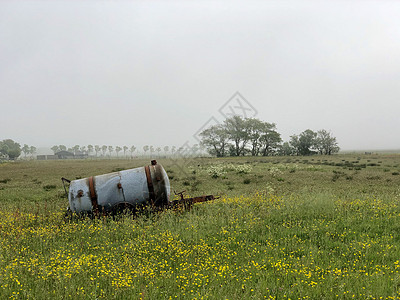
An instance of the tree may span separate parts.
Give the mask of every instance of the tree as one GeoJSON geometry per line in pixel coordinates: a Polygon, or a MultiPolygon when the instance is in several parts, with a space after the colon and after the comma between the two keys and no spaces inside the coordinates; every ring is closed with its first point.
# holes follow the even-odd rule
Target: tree
{"type": "Polygon", "coordinates": [[[127,146],[123,146],[123,149],[124,157],[126,157],[126,152],[128,149],[128,147],[127,146]]]}
{"type": "Polygon", "coordinates": [[[109,145],[111,146],[108,146],[109,155],[111,158],[111,155],[114,150],[113,146],[109,145]]]}
{"type": "Polygon", "coordinates": [[[60,151],[66,151],[67,149],[68,148],[64,145],[60,145],[58,146],[60,151]]]}
{"type": "Polygon", "coordinates": [[[271,155],[277,151],[282,140],[279,133],[276,130],[276,125],[273,123],[262,122],[263,125],[260,137],[260,142],[261,152],[263,156],[267,156],[271,155]]]}
{"type": "Polygon", "coordinates": [[[98,151],[99,153],[101,149],[99,145],[95,145],[94,148],[95,154],[96,152],[96,158],[98,155],[98,151]]]}
{"type": "MultiPolygon", "coordinates": [[[[204,145],[209,153],[218,157],[222,157],[226,156],[226,153],[228,145],[228,135],[223,125],[219,124],[218,125],[214,125],[207,129],[203,130],[200,134],[202,140],[201,141],[202,145],[204,145]]],[[[175,151],[175,146],[172,146],[172,153],[176,152],[175,151]]]]}
{"type": "Polygon", "coordinates": [[[101,149],[102,151],[102,156],[105,156],[106,155],[107,147],[106,145],[102,145],[101,149]]]}
{"type": "Polygon", "coordinates": [[[159,156],[161,151],[161,147],[157,147],[156,150],[158,154],[158,158],[159,156]]]}
{"type": "Polygon", "coordinates": [[[1,153],[9,157],[9,159],[14,160],[14,159],[19,157],[21,153],[21,148],[19,143],[17,143],[10,139],[5,139],[0,142],[0,153],[1,153]]]}
{"type": "Polygon", "coordinates": [[[308,155],[313,154],[313,150],[315,150],[316,140],[317,133],[309,129],[306,130],[300,134],[299,140],[300,144],[300,151],[301,155],[308,155]]]}
{"type": "Polygon", "coordinates": [[[290,139],[289,144],[292,150],[293,154],[298,155],[300,155],[299,148],[300,150],[300,146],[299,137],[297,135],[293,135],[289,137],[291,138],[290,139]]]}
{"type": "Polygon", "coordinates": [[[337,153],[340,149],[337,142],[335,137],[333,137],[331,133],[323,129],[318,131],[317,130],[316,142],[315,140],[316,147],[319,153],[319,154],[330,155],[334,153],[337,153]]]}
{"type": "Polygon", "coordinates": [[[143,149],[146,155],[147,151],[149,151],[149,147],[150,146],[147,145],[143,146],[143,149]]]}
{"type": "Polygon", "coordinates": [[[261,153],[264,157],[272,154],[276,152],[282,140],[279,133],[276,130],[276,124],[272,123],[264,122],[254,118],[245,119],[245,128],[247,128],[248,132],[249,139],[251,147],[251,155],[256,156],[261,153]]]}
{"type": "Polygon", "coordinates": [[[116,146],[116,149],[115,150],[117,154],[117,158],[119,154],[119,153],[122,149],[120,146],[116,146]]]}
{"type": "Polygon", "coordinates": [[[32,156],[36,153],[37,149],[35,146],[30,146],[30,153],[32,156]]]}
{"type": "Polygon", "coordinates": [[[54,153],[55,154],[60,151],[59,146],[55,145],[51,147],[51,149],[54,153]]]}
{"type": "Polygon", "coordinates": [[[264,125],[263,122],[257,119],[253,118],[250,118],[245,120],[248,129],[248,133],[251,147],[250,151],[252,156],[256,156],[259,154],[260,148],[260,139],[263,129],[264,125]]]}
{"type": "Polygon", "coordinates": [[[235,156],[245,155],[245,148],[250,138],[249,129],[244,119],[236,115],[230,118],[229,118],[224,121],[224,126],[228,136],[229,140],[233,141],[234,151],[235,156]]]}
{"type": "Polygon", "coordinates": [[[93,152],[94,149],[93,144],[92,146],[91,144],[87,146],[87,150],[89,155],[93,152]]]}
{"type": "Polygon", "coordinates": [[[150,156],[152,156],[155,150],[153,146],[150,146],[149,151],[150,149],[150,156]]]}
{"type": "Polygon", "coordinates": [[[27,154],[31,153],[30,152],[30,147],[26,144],[24,144],[24,145],[21,150],[23,151],[21,152],[24,152],[24,155],[26,159],[27,154]]]}
{"type": "Polygon", "coordinates": [[[78,145],[76,145],[72,148],[75,155],[77,154],[80,148],[80,146],[78,145]]]}
{"type": "Polygon", "coordinates": [[[298,136],[297,135],[291,136],[290,145],[294,148],[297,155],[310,155],[314,153],[316,142],[317,133],[309,129],[308,129],[304,131],[298,136]]]}
{"type": "Polygon", "coordinates": [[[164,148],[163,149],[165,154],[167,154],[169,150],[169,146],[164,146],[164,148]]]}
{"type": "Polygon", "coordinates": [[[282,155],[288,156],[293,154],[293,149],[290,145],[289,142],[284,142],[280,148],[279,152],[281,156],[282,155]]]}
{"type": "Polygon", "coordinates": [[[135,146],[131,146],[129,150],[131,154],[131,156],[133,156],[133,152],[135,152],[136,148],[135,146]]]}

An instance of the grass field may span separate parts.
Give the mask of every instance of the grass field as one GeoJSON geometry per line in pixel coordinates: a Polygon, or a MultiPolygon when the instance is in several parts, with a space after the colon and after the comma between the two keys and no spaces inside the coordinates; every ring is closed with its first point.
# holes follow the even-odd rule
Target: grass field
{"type": "Polygon", "coordinates": [[[146,165],[150,160],[102,160],[13,162],[0,164],[0,299],[288,299],[400,299],[400,155],[367,155],[349,154],[335,156],[243,158],[202,158],[183,160],[158,159],[170,176],[172,188],[177,191],[186,190],[189,196],[208,194],[221,195],[220,199],[208,203],[198,204],[190,211],[167,211],[136,217],[122,216],[115,220],[111,218],[72,220],[66,220],[63,215],[68,204],[60,178],[76,179],[146,165]]]}

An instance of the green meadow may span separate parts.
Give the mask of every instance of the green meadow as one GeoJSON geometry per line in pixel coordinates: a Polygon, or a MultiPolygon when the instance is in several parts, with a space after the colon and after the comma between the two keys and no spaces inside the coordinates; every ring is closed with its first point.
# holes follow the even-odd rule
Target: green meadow
{"type": "Polygon", "coordinates": [[[300,157],[256,157],[176,159],[158,158],[170,177],[172,189],[178,192],[185,190],[187,196],[211,194],[221,197],[211,202],[197,204],[189,211],[179,211],[146,212],[134,218],[128,214],[116,217],[86,218],[64,218],[68,202],[60,177],[75,179],[148,165],[150,159],[118,160],[21,161],[0,163],[0,299],[396,299],[400,298],[400,155],[392,154],[368,155],[356,154],[300,157]]]}

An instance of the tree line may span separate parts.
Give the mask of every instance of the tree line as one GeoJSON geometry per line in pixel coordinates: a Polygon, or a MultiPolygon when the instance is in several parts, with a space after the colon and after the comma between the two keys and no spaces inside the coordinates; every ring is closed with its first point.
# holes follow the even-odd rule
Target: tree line
{"type": "MultiPolygon", "coordinates": [[[[92,154],[96,157],[100,156],[105,157],[105,156],[110,157],[115,153],[118,158],[121,151],[122,151],[124,157],[129,152],[132,157],[135,153],[139,153],[139,149],[135,146],[129,146],[93,145],[83,145],[85,146],[76,145],[72,147],[68,147],[64,145],[55,145],[50,148],[55,154],[61,151],[67,151],[77,155],[83,154],[92,155],[92,154]]],[[[179,156],[188,151],[192,154],[198,155],[202,149],[199,144],[195,144],[188,149],[184,147],[168,146],[161,147],[159,146],[156,147],[151,145],[145,145],[141,148],[143,149],[142,155],[147,155],[148,153],[151,157],[154,153],[155,154],[160,156],[161,154],[166,155],[179,156]]]]}
{"type": "Polygon", "coordinates": [[[88,144],[90,145],[82,145],[84,146],[77,145],[68,148],[64,145],[55,145],[50,148],[55,154],[62,151],[67,151],[72,153],[75,155],[82,154],[86,154],[90,155],[94,152],[96,157],[99,155],[106,156],[108,152],[108,155],[111,156],[115,151],[117,155],[117,158],[122,150],[125,157],[126,153],[130,151],[131,155],[135,152],[136,148],[135,146],[127,147],[129,146],[117,146],[107,145],[94,145],[88,144]]]}
{"type": "MultiPolygon", "coordinates": [[[[316,131],[308,129],[297,135],[291,135],[289,141],[283,142],[280,134],[277,130],[275,123],[268,123],[255,118],[242,118],[238,115],[227,119],[221,124],[212,126],[204,130],[200,133],[201,141],[200,145],[196,144],[190,147],[190,154],[201,155],[204,148],[212,155],[217,157],[234,156],[244,156],[248,155],[255,156],[289,155],[310,155],[317,154],[330,155],[336,153],[340,150],[336,138],[328,131],[324,129],[316,131]]],[[[75,155],[84,154],[91,155],[93,152],[97,158],[99,154],[104,157],[108,154],[109,158],[115,152],[118,158],[120,151],[125,157],[129,151],[131,158],[137,149],[135,146],[130,146],[92,145],[82,146],[78,145],[68,148],[64,145],[54,145],[51,149],[55,154],[61,151],[69,151],[75,155]]],[[[10,139],[0,140],[0,159],[15,159],[19,157],[23,151],[26,158],[28,154],[32,156],[36,153],[36,147],[25,144],[22,148],[19,144],[10,139]]],[[[151,156],[156,152],[159,156],[163,150],[164,155],[170,154],[178,156],[188,151],[185,147],[168,146],[160,147],[145,145],[143,149],[145,156],[148,151],[151,156]]]]}
{"type": "MultiPolygon", "coordinates": [[[[136,146],[129,146],[95,145],[88,145],[75,145],[72,147],[68,147],[64,145],[55,145],[50,148],[54,154],[64,151],[70,152],[76,156],[80,157],[83,155],[92,156],[111,157],[115,152],[117,157],[119,157],[122,151],[124,158],[129,153],[132,158],[138,150],[136,146]]],[[[0,142],[0,159],[8,159],[13,160],[19,157],[23,152],[25,158],[29,155],[33,156],[38,149],[34,146],[29,146],[25,143],[23,147],[18,143],[10,139],[6,139],[0,142]]],[[[162,154],[165,155],[175,155],[179,156],[183,151],[184,147],[169,146],[159,147],[155,147],[151,145],[144,145],[142,154],[146,155],[148,154],[151,156],[155,154],[159,156],[162,154]]],[[[196,144],[189,149],[194,153],[199,153],[200,149],[200,145],[196,144]]]]}
{"type": "Polygon", "coordinates": [[[24,153],[25,157],[30,154],[32,156],[36,153],[37,149],[35,146],[29,146],[26,144],[21,148],[20,144],[16,142],[11,139],[7,139],[0,141],[0,158],[9,159],[13,160],[17,158],[21,155],[21,151],[22,152],[24,153]]]}
{"type": "Polygon", "coordinates": [[[276,124],[265,122],[255,118],[242,118],[238,115],[227,119],[221,124],[211,126],[200,133],[202,146],[205,146],[210,155],[219,157],[232,156],[243,156],[247,155],[256,156],[289,155],[308,155],[317,154],[330,155],[336,153],[340,150],[336,138],[331,133],[324,129],[319,130],[315,132],[309,129],[302,132],[298,135],[291,135],[289,141],[283,142],[280,133],[277,132],[276,124]]]}
{"type": "MultiPolygon", "coordinates": [[[[61,151],[67,151],[72,153],[75,155],[82,154],[86,154],[90,155],[93,153],[97,158],[98,155],[111,157],[113,153],[116,153],[116,156],[119,157],[119,153],[122,151],[124,157],[129,152],[132,157],[137,150],[138,150],[136,146],[122,146],[102,145],[90,145],[84,146],[76,145],[72,147],[68,148],[64,145],[55,145],[50,148],[55,154],[61,151]]],[[[143,145],[143,151],[146,156],[148,151],[151,156],[156,152],[159,156],[163,151],[163,154],[174,154],[181,149],[174,146],[155,147],[151,145],[143,145]]]]}
{"type": "MultiPolygon", "coordinates": [[[[91,156],[111,157],[115,152],[117,157],[119,157],[122,151],[124,158],[129,153],[132,158],[137,150],[137,146],[129,146],[95,145],[88,145],[75,145],[72,147],[68,147],[64,145],[55,145],[50,148],[54,154],[64,151],[69,152],[79,157],[83,155],[91,156]]],[[[23,147],[18,143],[9,138],[4,140],[0,141],[0,159],[13,160],[21,156],[22,152],[26,158],[29,154],[32,158],[38,149],[34,146],[30,146],[25,143],[23,147]]],[[[155,147],[151,145],[145,145],[143,148],[143,154],[147,156],[147,152],[151,156],[155,154],[160,155],[178,155],[183,151],[183,147],[169,146],[159,147],[155,147]]],[[[199,145],[195,144],[191,150],[198,152],[200,149],[199,145]]]]}

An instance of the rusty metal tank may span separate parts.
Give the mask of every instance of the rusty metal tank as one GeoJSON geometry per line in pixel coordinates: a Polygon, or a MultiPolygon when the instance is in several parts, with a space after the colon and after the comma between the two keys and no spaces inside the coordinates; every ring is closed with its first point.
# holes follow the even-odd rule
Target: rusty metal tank
{"type": "Polygon", "coordinates": [[[77,213],[86,212],[91,212],[95,213],[102,212],[111,212],[123,208],[134,208],[138,205],[145,205],[149,204],[156,207],[160,207],[167,206],[170,202],[170,186],[169,179],[166,172],[162,166],[153,160],[149,166],[125,170],[117,172],[80,179],[71,181],[68,195],[70,210],[77,213]]]}

